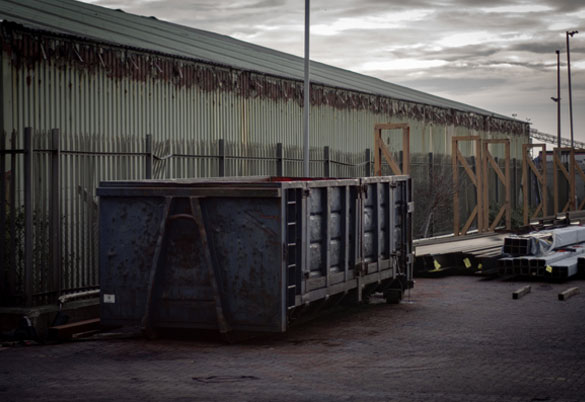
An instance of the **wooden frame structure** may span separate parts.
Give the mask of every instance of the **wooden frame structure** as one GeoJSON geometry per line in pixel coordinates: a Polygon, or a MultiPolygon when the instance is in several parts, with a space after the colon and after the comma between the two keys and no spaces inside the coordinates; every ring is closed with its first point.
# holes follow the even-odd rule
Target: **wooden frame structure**
{"type": "Polygon", "coordinates": [[[576,191],[576,174],[579,174],[585,182],[585,173],[576,161],[575,152],[575,148],[555,148],[553,151],[553,169],[554,213],[555,215],[562,212],[581,210],[585,207],[585,199],[578,204],[578,197],[576,191]],[[559,211],[560,194],[559,191],[559,171],[564,176],[568,183],[569,187],[569,195],[568,200],[561,211],[559,211]],[[568,154],[569,160],[568,170],[564,165],[561,158],[563,153],[568,154]]]}
{"type": "Polygon", "coordinates": [[[374,174],[378,176],[382,176],[382,155],[389,165],[393,175],[408,175],[410,172],[410,129],[408,123],[381,123],[375,124],[374,133],[374,154],[375,170],[374,174]],[[402,170],[400,167],[399,162],[394,159],[390,151],[382,139],[382,130],[394,130],[397,129],[401,129],[403,141],[402,143],[403,163],[402,170]]]}
{"type": "MultiPolygon", "coordinates": [[[[512,213],[511,192],[516,190],[511,188],[511,144],[509,139],[492,139],[482,140],[480,136],[454,136],[452,141],[453,197],[453,224],[455,236],[466,235],[476,220],[478,232],[493,231],[504,217],[506,229],[511,229],[511,217],[512,213]],[[462,227],[460,219],[459,172],[461,166],[476,189],[476,204],[462,227]],[[489,213],[489,176],[490,166],[495,173],[498,181],[503,184],[505,191],[505,198],[493,221],[490,224],[489,213]],[[474,141],[476,158],[475,171],[459,150],[459,142],[474,141]],[[505,164],[503,172],[489,149],[489,144],[503,144],[505,148],[505,164]]],[[[539,217],[546,218],[548,210],[546,144],[522,144],[522,176],[523,210],[524,225],[528,225],[531,220],[539,217]],[[542,190],[540,202],[532,214],[530,212],[530,200],[529,181],[533,173],[542,190]],[[528,152],[539,147],[543,162],[540,169],[535,164],[528,152]]],[[[383,158],[387,162],[393,175],[408,175],[410,171],[410,126],[406,123],[377,123],[374,128],[374,175],[381,176],[383,158]],[[402,130],[402,148],[403,155],[402,168],[382,139],[382,130],[402,130]]],[[[576,163],[575,150],[571,148],[555,148],[553,153],[554,207],[555,213],[585,209],[585,198],[578,204],[575,178],[578,173],[585,182],[585,171],[576,163]],[[559,210],[559,171],[569,183],[569,199],[560,212],[559,210]],[[562,164],[561,155],[564,151],[569,153],[569,165],[568,169],[562,164]]]]}
{"type": "MultiPolygon", "coordinates": [[[[575,155],[575,150],[573,147],[572,154],[572,160],[574,168],[574,171],[580,175],[584,182],[585,182],[585,171],[581,168],[577,162],[575,155]]],[[[576,190],[577,189],[575,180],[573,180],[574,185],[573,190],[575,204],[576,206],[578,202],[578,198],[576,190]]],[[[577,210],[583,210],[585,206],[585,198],[577,205],[577,210]]]]}
{"type": "Polygon", "coordinates": [[[524,225],[528,225],[530,220],[534,219],[541,213],[543,218],[546,217],[547,211],[547,174],[546,151],[546,144],[523,144],[522,173],[523,205],[523,215],[524,225]],[[529,209],[529,200],[530,196],[528,188],[529,178],[530,172],[534,173],[543,190],[541,201],[538,205],[534,213],[530,216],[529,209]],[[541,154],[543,162],[541,170],[537,168],[528,152],[534,148],[541,148],[541,154]]]}
{"type": "Polygon", "coordinates": [[[555,216],[560,212],[565,212],[575,210],[575,156],[573,148],[553,148],[553,212],[555,216]],[[569,194],[567,202],[563,207],[562,211],[559,210],[560,195],[559,192],[559,171],[564,176],[569,186],[569,194]],[[567,155],[569,159],[568,162],[568,171],[562,161],[562,155],[567,155]]]}
{"type": "Polygon", "coordinates": [[[477,227],[480,232],[487,230],[484,221],[485,217],[482,180],[481,167],[481,138],[478,136],[457,136],[452,138],[452,158],[453,180],[453,190],[454,236],[465,235],[469,230],[474,220],[477,218],[477,227]],[[476,188],[476,205],[467,219],[462,229],[460,231],[459,200],[459,162],[460,162],[470,180],[476,188]],[[459,149],[459,143],[465,141],[475,141],[475,150],[477,163],[475,173],[459,149]]]}
{"type": "Polygon", "coordinates": [[[482,155],[483,165],[483,196],[484,228],[493,232],[505,214],[505,223],[506,229],[511,230],[511,187],[510,164],[510,139],[489,139],[483,141],[483,151],[482,155]],[[499,182],[503,183],[505,190],[505,199],[491,225],[489,221],[489,208],[490,204],[489,197],[489,168],[490,164],[493,169],[499,182]],[[504,172],[502,172],[495,159],[489,150],[489,144],[503,144],[505,147],[505,161],[504,172]]]}

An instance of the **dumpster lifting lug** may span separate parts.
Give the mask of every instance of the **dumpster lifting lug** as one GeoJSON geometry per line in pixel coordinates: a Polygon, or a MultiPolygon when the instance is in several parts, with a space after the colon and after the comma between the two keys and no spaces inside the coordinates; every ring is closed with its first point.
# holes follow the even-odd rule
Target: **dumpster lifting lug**
{"type": "Polygon", "coordinates": [[[190,197],[191,214],[185,214],[185,213],[169,216],[172,197],[165,197],[165,203],[154,254],[150,273],[145,311],[142,321],[142,326],[143,332],[149,336],[154,335],[153,326],[151,320],[151,314],[155,284],[160,264],[160,258],[165,239],[167,223],[169,220],[184,219],[188,219],[194,221],[199,231],[200,239],[203,246],[202,249],[208,270],[209,278],[213,289],[217,322],[220,333],[225,334],[232,330],[225,318],[219,285],[215,268],[211,254],[210,245],[207,237],[207,233],[203,219],[200,203],[198,197],[190,197]]]}
{"type": "Polygon", "coordinates": [[[218,281],[217,274],[211,253],[211,247],[207,237],[207,233],[203,217],[200,203],[198,197],[190,197],[191,211],[196,224],[199,230],[200,238],[204,255],[207,262],[209,278],[213,289],[216,308],[216,316],[220,333],[225,335],[232,330],[226,319],[221,298],[220,285],[218,281]]]}
{"type": "Polygon", "coordinates": [[[160,258],[164,240],[167,223],[172,197],[165,197],[165,202],[159,230],[159,235],[156,243],[151,267],[147,292],[147,296],[144,315],[141,323],[143,332],[149,337],[153,335],[153,328],[151,320],[151,313],[154,291],[155,282],[160,264],[160,258]]]}

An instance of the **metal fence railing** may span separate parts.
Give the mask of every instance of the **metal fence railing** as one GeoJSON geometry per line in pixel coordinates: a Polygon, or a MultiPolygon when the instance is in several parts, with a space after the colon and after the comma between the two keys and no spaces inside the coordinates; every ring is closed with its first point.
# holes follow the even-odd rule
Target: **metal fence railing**
{"type": "MultiPolygon", "coordinates": [[[[0,187],[0,263],[0,306],[30,306],[55,302],[62,294],[98,288],[99,284],[98,271],[98,208],[95,190],[100,181],[157,178],[174,178],[257,175],[299,176],[302,171],[302,155],[301,150],[279,144],[245,146],[227,143],[220,139],[214,145],[192,140],[169,140],[154,142],[151,135],[122,137],[118,138],[99,135],[64,134],[57,129],[40,132],[27,127],[23,132],[0,133],[0,173],[2,180],[0,187]]],[[[320,177],[344,177],[371,175],[370,149],[360,153],[344,153],[326,148],[312,150],[311,169],[313,175],[320,177]]]]}
{"type": "MultiPolygon", "coordinates": [[[[152,135],[116,137],[111,136],[62,133],[57,129],[40,132],[27,127],[23,132],[0,133],[0,175],[2,182],[0,189],[0,264],[0,306],[31,306],[55,302],[60,295],[85,290],[95,289],[99,286],[98,267],[98,203],[94,192],[100,181],[227,176],[268,175],[298,177],[302,175],[302,149],[282,144],[246,144],[228,143],[221,139],[211,143],[190,139],[178,139],[154,141],[152,135]]],[[[449,184],[452,176],[450,155],[416,154],[411,156],[411,174],[414,183],[415,217],[415,233],[416,237],[450,233],[452,229],[452,190],[449,184]]],[[[310,171],[313,177],[350,177],[369,176],[373,174],[373,155],[370,149],[346,152],[327,147],[311,149],[310,171]]],[[[383,163],[383,174],[389,174],[389,167],[383,163]]],[[[471,205],[475,194],[466,194],[471,205]]],[[[402,156],[397,152],[397,161],[402,156]]]]}

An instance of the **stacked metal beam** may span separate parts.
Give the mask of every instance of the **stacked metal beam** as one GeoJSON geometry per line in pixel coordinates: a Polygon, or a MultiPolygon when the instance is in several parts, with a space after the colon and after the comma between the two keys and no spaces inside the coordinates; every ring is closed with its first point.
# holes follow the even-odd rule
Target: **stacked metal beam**
{"type": "Polygon", "coordinates": [[[585,278],[585,257],[582,257],[578,258],[578,265],[577,267],[578,271],[578,275],[583,278],[584,276],[585,278]]]}
{"type": "Polygon", "coordinates": [[[585,270],[585,226],[571,226],[564,228],[536,232],[521,236],[509,236],[504,241],[504,253],[506,257],[499,260],[499,273],[503,275],[511,275],[558,279],[567,279],[585,270]]]}

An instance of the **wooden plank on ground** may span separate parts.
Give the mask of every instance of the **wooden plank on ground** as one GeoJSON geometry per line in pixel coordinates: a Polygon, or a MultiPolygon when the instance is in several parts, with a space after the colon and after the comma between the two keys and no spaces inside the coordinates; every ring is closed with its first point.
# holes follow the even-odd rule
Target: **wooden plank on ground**
{"type": "Polygon", "coordinates": [[[62,325],[55,326],[49,328],[49,338],[55,339],[64,340],[72,338],[74,334],[82,333],[91,331],[99,329],[100,325],[100,319],[96,318],[62,325]]]}
{"type": "Polygon", "coordinates": [[[527,285],[513,292],[513,299],[519,299],[527,294],[531,292],[531,286],[529,285],[527,285]]]}
{"type": "Polygon", "coordinates": [[[558,294],[558,300],[563,301],[564,301],[576,295],[580,294],[580,289],[576,287],[572,287],[558,294]]]}

